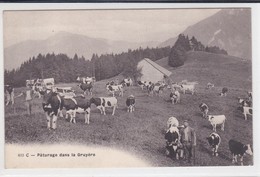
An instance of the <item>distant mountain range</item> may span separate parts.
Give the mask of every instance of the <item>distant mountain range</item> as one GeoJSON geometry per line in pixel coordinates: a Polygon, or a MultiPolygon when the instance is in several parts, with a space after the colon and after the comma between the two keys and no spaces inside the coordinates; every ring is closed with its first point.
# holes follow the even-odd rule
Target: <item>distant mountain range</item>
{"type": "MultiPolygon", "coordinates": [[[[193,25],[188,27],[187,29],[183,31],[183,34],[187,35],[190,37],[194,36],[198,40],[202,42],[202,44],[210,46],[217,46],[227,51],[229,55],[251,60],[252,55],[251,38],[251,13],[250,9],[223,9],[215,14],[193,25]]],[[[177,37],[173,37],[159,44],[159,47],[173,46],[177,39],[177,37]]]]}
{"type": "Polygon", "coordinates": [[[137,43],[122,41],[114,41],[105,39],[97,38],[91,38],[87,36],[78,34],[74,34],[66,32],[59,32],[45,40],[28,40],[8,47],[4,49],[4,65],[5,69],[13,69],[19,67],[23,62],[28,60],[31,57],[36,56],[40,53],[43,54],[52,53],[54,52],[55,54],[62,53],[66,54],[70,57],[74,57],[75,53],[79,56],[84,56],[87,60],[91,59],[93,53],[99,54],[114,53],[118,53],[126,51],[129,49],[135,49],[141,47],[145,48],[147,47],[155,47],[160,43],[152,41],[141,43],[137,43]]]}

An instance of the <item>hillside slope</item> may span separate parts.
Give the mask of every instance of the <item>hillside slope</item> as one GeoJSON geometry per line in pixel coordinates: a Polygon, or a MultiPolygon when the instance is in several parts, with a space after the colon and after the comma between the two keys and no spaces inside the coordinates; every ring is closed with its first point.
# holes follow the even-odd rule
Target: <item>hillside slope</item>
{"type": "Polygon", "coordinates": [[[172,81],[178,82],[185,79],[191,81],[198,81],[200,85],[205,85],[209,82],[213,83],[217,86],[223,87],[225,86],[233,88],[251,89],[252,85],[252,66],[251,61],[245,60],[231,56],[214,54],[211,53],[195,51],[196,52],[188,52],[187,54],[188,58],[184,65],[180,67],[176,68],[170,67],[168,64],[168,58],[165,58],[155,61],[159,64],[169,70],[173,73],[171,77],[172,81]]]}

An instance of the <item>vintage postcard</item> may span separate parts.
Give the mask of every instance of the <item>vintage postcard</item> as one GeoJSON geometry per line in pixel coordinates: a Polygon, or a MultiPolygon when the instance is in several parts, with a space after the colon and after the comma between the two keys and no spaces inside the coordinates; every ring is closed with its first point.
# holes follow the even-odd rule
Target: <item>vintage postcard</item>
{"type": "Polygon", "coordinates": [[[135,168],[158,167],[193,167],[254,166],[254,155],[253,108],[252,69],[252,25],[251,8],[245,7],[224,8],[111,9],[61,10],[3,10],[4,86],[5,100],[4,111],[5,137],[4,164],[6,169],[59,168],[135,168]]]}

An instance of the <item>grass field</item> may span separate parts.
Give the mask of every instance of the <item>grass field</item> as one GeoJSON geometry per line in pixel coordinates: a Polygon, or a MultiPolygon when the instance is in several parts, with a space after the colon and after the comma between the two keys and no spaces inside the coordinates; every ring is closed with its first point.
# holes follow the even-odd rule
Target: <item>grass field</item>
{"type": "MultiPolygon", "coordinates": [[[[46,119],[41,106],[41,99],[34,99],[33,114],[30,116],[26,114],[26,107],[21,98],[17,98],[14,106],[6,106],[5,111],[5,137],[6,143],[14,143],[23,144],[34,143],[47,144],[70,143],[79,143],[85,145],[95,145],[105,147],[113,147],[123,149],[136,155],[146,160],[154,166],[189,166],[190,164],[184,161],[175,161],[165,156],[165,144],[164,135],[166,128],[166,123],[169,117],[174,116],[178,119],[181,125],[186,118],[190,121],[190,125],[194,128],[197,134],[196,161],[196,165],[201,166],[224,166],[233,165],[231,162],[232,158],[228,148],[228,141],[232,138],[240,141],[243,143],[253,143],[252,126],[252,117],[245,121],[242,114],[237,109],[238,105],[237,101],[237,97],[246,97],[246,92],[252,88],[251,73],[251,65],[250,61],[244,61],[227,56],[217,55],[200,52],[189,52],[189,57],[184,66],[177,68],[172,68],[167,65],[167,59],[156,61],[160,64],[173,72],[171,79],[177,82],[185,79],[189,81],[198,81],[195,94],[181,94],[181,104],[171,105],[169,98],[170,90],[165,91],[160,97],[154,96],[148,96],[147,93],[136,86],[125,88],[124,97],[118,97],[119,106],[115,113],[115,116],[111,116],[112,110],[107,108],[107,116],[101,115],[94,105],[92,107],[89,125],[84,124],[84,119],[83,115],[77,115],[76,124],[70,123],[63,118],[59,118],[57,123],[58,127],[56,131],[48,131],[46,127],[46,119]],[[227,118],[224,132],[222,132],[218,126],[217,131],[222,139],[218,157],[211,157],[211,149],[207,143],[206,138],[212,131],[212,127],[207,120],[202,118],[198,106],[202,101],[209,105],[210,114],[225,114],[227,118]],[[133,113],[127,113],[125,103],[126,97],[131,94],[135,95],[136,99],[136,111],[133,113]],[[223,86],[230,88],[227,97],[218,97],[223,86]],[[215,83],[215,88],[208,90],[205,89],[207,82],[215,83]]],[[[105,89],[106,80],[95,83],[93,96],[107,96],[105,89]]],[[[71,86],[75,89],[77,93],[81,93],[75,82],[68,84],[57,84],[60,86],[71,86]]],[[[244,165],[253,165],[253,157],[246,156],[244,160],[244,165]]],[[[14,95],[16,95],[25,88],[17,88],[14,95]]]]}

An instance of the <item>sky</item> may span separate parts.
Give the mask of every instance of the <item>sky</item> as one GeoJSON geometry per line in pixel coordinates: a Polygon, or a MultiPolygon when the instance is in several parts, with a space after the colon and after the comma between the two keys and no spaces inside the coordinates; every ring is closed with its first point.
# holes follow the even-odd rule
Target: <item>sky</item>
{"type": "Polygon", "coordinates": [[[64,31],[77,34],[81,34],[95,38],[102,38],[112,40],[118,40],[132,42],[138,42],[157,41],[162,42],[172,37],[174,37],[183,31],[189,26],[194,24],[214,14],[220,10],[218,9],[173,9],[149,10],[72,10],[61,11],[63,10],[55,11],[4,11],[4,46],[6,47],[27,40],[44,40],[60,31],[64,31]]]}

